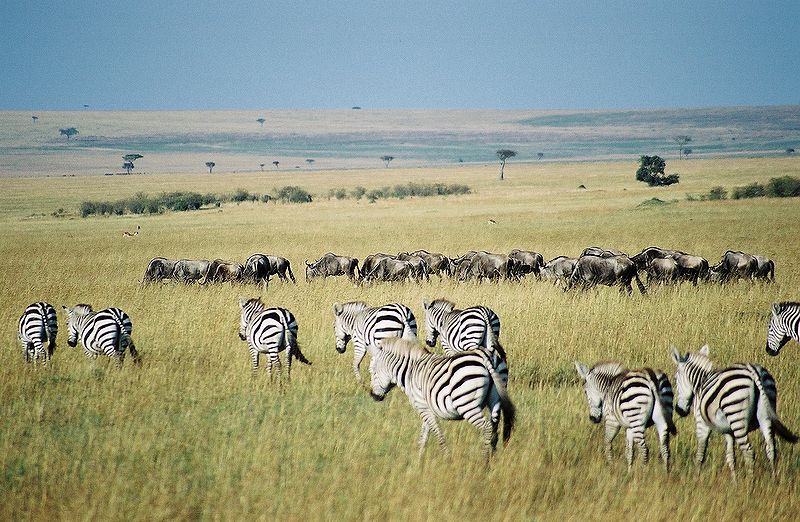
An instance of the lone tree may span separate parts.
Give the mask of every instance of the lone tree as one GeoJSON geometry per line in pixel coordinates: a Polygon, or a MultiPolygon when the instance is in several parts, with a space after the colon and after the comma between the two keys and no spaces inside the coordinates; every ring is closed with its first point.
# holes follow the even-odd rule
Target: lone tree
{"type": "Polygon", "coordinates": [[[544,155],[544,153],[540,152],[538,153],[537,154],[537,159],[539,160],[543,159],[544,155]]]}
{"type": "Polygon", "coordinates": [[[315,161],[314,159],[307,159],[305,160],[309,167],[312,166],[315,161]]]}
{"type": "Polygon", "coordinates": [[[212,173],[213,169],[215,166],[215,162],[211,161],[209,161],[205,163],[205,166],[209,169],[209,173],[212,173]]]}
{"type": "Polygon", "coordinates": [[[37,115],[32,115],[31,118],[32,118],[32,122],[35,124],[39,118],[37,115]]]}
{"type": "Polygon", "coordinates": [[[272,163],[277,170],[280,162],[276,160],[277,161],[273,161],[272,163]]]}
{"type": "Polygon", "coordinates": [[[664,175],[666,164],[662,157],[657,156],[641,156],[640,161],[640,165],[636,173],[636,180],[645,182],[650,186],[666,186],[679,182],[679,174],[664,175]]]}
{"type": "Polygon", "coordinates": [[[266,120],[262,117],[260,117],[255,120],[260,124],[261,128],[262,127],[266,120]]]}
{"type": "Polygon", "coordinates": [[[687,135],[678,135],[673,138],[673,141],[678,145],[679,149],[679,159],[681,159],[684,154],[684,150],[686,145],[692,141],[691,137],[687,135]]]}
{"type": "Polygon", "coordinates": [[[393,156],[385,155],[380,158],[385,164],[385,167],[388,168],[389,164],[394,158],[393,156]]]}
{"type": "Polygon", "coordinates": [[[264,163],[260,163],[259,166],[261,171],[263,172],[263,169],[265,165],[264,163]]]}
{"type": "Polygon", "coordinates": [[[507,160],[517,155],[516,151],[508,149],[501,149],[496,151],[496,155],[500,161],[499,180],[504,180],[504,168],[507,160]]]}
{"type": "Polygon", "coordinates": [[[60,134],[66,136],[68,140],[73,136],[78,134],[79,132],[76,128],[72,127],[68,128],[63,128],[59,129],[60,134]]]}
{"type": "Polygon", "coordinates": [[[138,159],[142,158],[143,155],[136,153],[131,154],[127,154],[123,156],[124,162],[122,166],[126,171],[129,175],[134,168],[134,162],[138,159]]]}

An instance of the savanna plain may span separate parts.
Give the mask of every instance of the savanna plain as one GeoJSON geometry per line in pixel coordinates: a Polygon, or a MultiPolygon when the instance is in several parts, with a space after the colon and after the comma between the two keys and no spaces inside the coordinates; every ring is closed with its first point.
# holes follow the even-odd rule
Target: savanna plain
{"type": "Polygon", "coordinates": [[[729,188],[784,175],[800,176],[797,158],[672,160],[667,170],[681,173],[679,185],[653,189],[635,181],[636,162],[508,163],[505,182],[497,181],[496,165],[337,171],[0,178],[0,420],[0,518],[7,520],[321,519],[564,520],[643,518],[650,520],[797,520],[800,515],[800,449],[779,441],[779,476],[770,475],[759,435],[750,434],[758,457],[752,482],[742,471],[734,484],[724,463],[724,439],[712,435],[707,463],[699,471],[694,462],[694,419],[675,419],[679,433],[672,441],[673,469],[667,475],[658,461],[655,434],[648,430],[651,462],[626,471],[623,434],[615,440],[615,461],[606,464],[602,451],[603,428],[590,423],[584,393],[572,363],[616,359],[630,367],[651,366],[674,376],[670,345],[687,352],[707,343],[718,366],[746,360],[767,366],[779,384],[778,412],[787,426],[800,432],[800,346],[792,342],[774,359],[763,350],[771,302],[800,299],[800,205],[793,199],[686,201],[686,194],[706,192],[718,184],[729,188]],[[464,422],[441,423],[453,454],[447,458],[432,440],[421,462],[417,458],[418,416],[399,389],[377,404],[352,376],[350,347],[344,356],[334,350],[332,303],[360,299],[374,305],[398,301],[413,308],[424,337],[422,298],[446,297],[462,307],[484,303],[499,313],[510,370],[509,392],[518,410],[518,423],[508,446],[499,449],[487,468],[481,457],[480,434],[464,422]],[[472,248],[505,253],[514,248],[537,250],[548,259],[562,254],[574,256],[590,244],[635,253],[650,244],[700,254],[715,263],[728,248],[766,255],[776,261],[776,282],[664,287],[628,297],[611,287],[571,293],[539,280],[479,284],[445,281],[357,286],[344,280],[304,282],[304,262],[329,251],[362,259],[369,253],[426,249],[454,256],[472,248]],[[25,306],[38,300],[69,306],[82,302],[123,308],[133,318],[133,337],[144,361],[140,368],[84,358],[80,349],[68,349],[66,321],[60,315],[58,349],[47,367],[24,364],[16,335],[17,319],[25,306]],[[299,342],[313,366],[293,365],[291,383],[270,382],[263,370],[253,377],[245,344],[238,339],[239,297],[256,297],[293,311],[299,323],[299,342]],[[266,291],[257,286],[139,285],[150,257],[243,260],[254,251],[281,255],[291,260],[298,284],[272,282],[266,291]],[[80,202],[178,190],[229,194],[239,187],[260,194],[285,185],[299,185],[316,196],[311,204],[227,203],[218,208],[145,216],[79,217],[80,202]],[[326,199],[329,188],[378,187],[411,181],[469,184],[471,195],[368,201],[326,199]],[[142,233],[131,239],[121,235],[139,225],[142,233]],[[655,197],[663,203],[641,205],[655,197]],[[65,217],[50,215],[62,207],[65,217]]]}

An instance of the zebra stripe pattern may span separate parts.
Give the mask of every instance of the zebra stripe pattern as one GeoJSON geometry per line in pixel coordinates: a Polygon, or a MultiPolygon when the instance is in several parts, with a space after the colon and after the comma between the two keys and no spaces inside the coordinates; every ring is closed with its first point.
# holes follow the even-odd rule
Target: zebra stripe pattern
{"type": "Polygon", "coordinates": [[[433,432],[444,452],[449,453],[443,435],[436,418],[448,420],[465,420],[483,432],[484,456],[489,457],[494,450],[498,439],[498,423],[490,417],[483,414],[484,407],[492,410],[499,402],[504,422],[503,437],[504,445],[509,441],[515,420],[515,408],[508,395],[504,384],[495,370],[488,355],[482,350],[465,351],[452,356],[433,355],[413,341],[394,338],[384,340],[374,351],[370,366],[371,376],[371,396],[378,401],[382,401],[393,386],[398,385],[407,395],[411,403],[423,419],[419,442],[419,457],[423,455],[429,432],[433,432]]]}
{"type": "Polygon", "coordinates": [[[590,413],[590,420],[595,423],[600,423],[605,418],[605,452],[608,462],[612,460],[612,443],[620,428],[626,428],[626,459],[629,472],[632,466],[634,455],[634,442],[638,445],[642,462],[647,463],[649,454],[644,435],[647,426],[654,425],[659,437],[660,453],[665,470],[669,470],[670,457],[669,442],[670,435],[676,435],[677,431],[672,420],[672,388],[665,374],[648,368],[637,370],[625,370],[619,362],[609,362],[599,363],[590,369],[579,362],[575,362],[576,369],[585,383],[585,390],[590,413]]]}
{"type": "Polygon", "coordinates": [[[417,324],[414,314],[407,306],[397,303],[388,304],[383,306],[370,308],[366,303],[358,301],[341,304],[334,304],[336,349],[339,353],[345,353],[348,341],[352,338],[354,355],[353,370],[357,380],[361,383],[360,365],[368,349],[376,348],[383,339],[390,337],[398,337],[415,341],[417,337],[417,324]]]}
{"type": "Polygon", "coordinates": [[[790,443],[797,443],[798,437],[782,424],[776,413],[777,390],[774,378],[765,368],[754,364],[738,364],[722,369],[714,369],[708,356],[709,350],[707,344],[697,352],[681,355],[673,346],[672,357],[677,366],[676,383],[678,390],[677,412],[682,416],[686,416],[693,401],[696,424],[697,443],[696,464],[701,465],[705,459],[708,440],[711,431],[722,433],[726,440],[726,462],[735,478],[735,461],[734,444],[738,445],[743,454],[748,473],[752,473],[754,461],[753,450],[747,436],[750,431],[760,428],[765,442],[765,451],[774,475],[776,455],[774,433],[790,443]]]}
{"type": "Polygon", "coordinates": [[[69,347],[76,347],[79,339],[84,348],[84,354],[90,358],[95,358],[99,355],[105,355],[116,360],[118,366],[122,366],[127,348],[129,350],[135,364],[140,364],[140,358],[132,339],[132,323],[129,316],[121,309],[112,307],[96,312],[87,304],[79,304],[72,308],[63,307],[68,317],[68,328],[69,332],[68,343],[69,347]]]}
{"type": "Polygon", "coordinates": [[[240,340],[247,341],[252,361],[252,371],[257,372],[260,354],[266,354],[268,361],[267,368],[268,374],[272,379],[272,371],[275,366],[280,376],[281,368],[279,356],[280,351],[286,351],[286,359],[287,381],[290,381],[292,357],[305,364],[311,365],[300,350],[297,340],[298,325],[294,315],[287,309],[278,307],[266,308],[260,298],[240,300],[241,312],[239,334],[240,340]]]}
{"type": "Polygon", "coordinates": [[[44,362],[48,362],[54,353],[58,327],[56,309],[47,302],[38,302],[30,305],[25,309],[19,320],[18,327],[18,337],[22,345],[23,355],[26,362],[35,362],[40,359],[44,362]]]}
{"type": "Polygon", "coordinates": [[[777,356],[782,348],[791,338],[800,343],[800,303],[794,302],[773,303],[771,318],[768,326],[767,337],[766,350],[769,355],[777,356]]]}

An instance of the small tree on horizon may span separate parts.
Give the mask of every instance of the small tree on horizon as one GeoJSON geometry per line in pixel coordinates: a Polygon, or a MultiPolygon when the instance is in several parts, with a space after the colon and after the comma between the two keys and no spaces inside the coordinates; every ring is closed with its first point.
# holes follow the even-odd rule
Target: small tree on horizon
{"type": "Polygon", "coordinates": [[[209,161],[205,163],[205,166],[209,169],[209,173],[211,174],[216,164],[212,161],[209,161]]]}
{"type": "Polygon", "coordinates": [[[543,160],[544,154],[545,153],[540,152],[538,153],[537,154],[537,159],[541,160],[542,158],[543,160]]]}
{"type": "Polygon", "coordinates": [[[264,167],[265,165],[264,163],[260,163],[259,166],[261,171],[263,172],[264,167]]]}
{"type": "Polygon", "coordinates": [[[76,128],[72,127],[68,128],[63,128],[59,129],[60,134],[66,136],[68,140],[73,136],[79,134],[79,132],[76,128]]]}
{"type": "Polygon", "coordinates": [[[31,118],[32,118],[32,122],[35,124],[39,118],[37,115],[32,115],[31,118]]]}
{"type": "Polygon", "coordinates": [[[654,156],[641,156],[640,161],[640,165],[636,173],[636,180],[645,182],[650,186],[666,186],[679,182],[679,175],[675,174],[665,175],[666,162],[660,157],[656,155],[654,156]]]}
{"type": "Polygon", "coordinates": [[[260,124],[260,125],[262,128],[266,120],[262,117],[260,117],[255,120],[260,124]]]}
{"type": "Polygon", "coordinates": [[[385,155],[380,158],[385,164],[385,167],[388,168],[389,164],[394,158],[393,156],[385,155]]]}
{"type": "Polygon", "coordinates": [[[673,141],[678,145],[679,149],[679,161],[684,154],[684,150],[686,145],[692,141],[691,137],[687,135],[678,135],[673,138],[673,141]]]}
{"type": "Polygon", "coordinates": [[[276,169],[277,171],[280,162],[276,160],[277,161],[273,161],[272,163],[276,169]]]}
{"type": "Polygon", "coordinates": [[[517,155],[516,151],[508,149],[501,149],[496,151],[496,155],[500,161],[499,180],[504,180],[504,168],[507,160],[517,155]]]}
{"type": "Polygon", "coordinates": [[[307,159],[305,160],[309,167],[312,166],[315,162],[315,160],[313,159],[307,159]]]}
{"type": "Polygon", "coordinates": [[[143,158],[143,155],[136,153],[128,154],[123,156],[124,163],[122,167],[126,170],[129,175],[134,168],[134,162],[138,159],[143,158]]]}

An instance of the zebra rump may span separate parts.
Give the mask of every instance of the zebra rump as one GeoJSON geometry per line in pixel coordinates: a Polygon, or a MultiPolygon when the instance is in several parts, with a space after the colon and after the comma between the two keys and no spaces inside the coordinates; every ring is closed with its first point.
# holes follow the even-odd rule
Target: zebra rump
{"type": "Polygon", "coordinates": [[[55,350],[58,327],[57,320],[57,315],[54,307],[47,302],[38,302],[30,305],[25,309],[19,320],[18,327],[18,338],[22,344],[23,356],[26,362],[32,362],[41,358],[46,362],[51,358],[55,350]]]}

